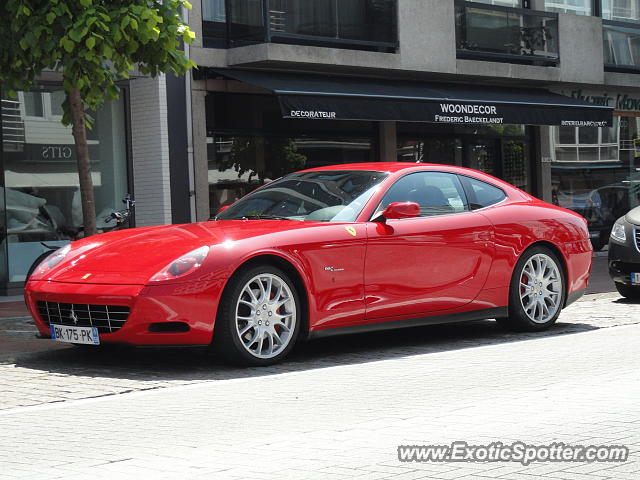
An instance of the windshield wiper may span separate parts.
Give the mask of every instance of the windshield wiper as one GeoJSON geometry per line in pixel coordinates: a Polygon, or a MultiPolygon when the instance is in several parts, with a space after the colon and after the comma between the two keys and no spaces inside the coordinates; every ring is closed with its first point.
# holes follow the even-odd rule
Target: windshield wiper
{"type": "Polygon", "coordinates": [[[233,219],[244,219],[249,220],[258,219],[279,220],[291,220],[290,218],[283,216],[272,215],[260,214],[256,214],[252,215],[244,215],[240,217],[236,217],[233,219]]]}

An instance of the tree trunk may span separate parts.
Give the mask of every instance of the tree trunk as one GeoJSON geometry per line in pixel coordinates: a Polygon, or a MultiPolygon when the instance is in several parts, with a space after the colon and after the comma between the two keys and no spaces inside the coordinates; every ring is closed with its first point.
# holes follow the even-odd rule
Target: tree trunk
{"type": "Polygon", "coordinates": [[[69,99],[69,105],[72,124],[72,132],[75,142],[81,198],[84,228],[84,236],[86,237],[97,234],[96,225],[96,218],[93,186],[92,179],[84,113],[84,106],[79,89],[75,89],[68,93],[69,99]]]}

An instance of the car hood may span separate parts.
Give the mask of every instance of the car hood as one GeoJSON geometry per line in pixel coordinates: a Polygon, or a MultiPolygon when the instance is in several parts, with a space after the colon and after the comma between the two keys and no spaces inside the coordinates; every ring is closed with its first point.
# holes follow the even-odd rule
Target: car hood
{"type": "Polygon", "coordinates": [[[636,207],[629,212],[625,215],[625,220],[630,223],[636,225],[640,225],[640,207],[636,207]]]}
{"type": "Polygon", "coordinates": [[[282,220],[235,220],[231,221],[213,221],[190,224],[131,229],[97,235],[73,243],[71,250],[61,263],[39,278],[35,278],[58,282],[112,284],[147,284],[152,276],[170,263],[186,253],[203,246],[213,246],[232,241],[239,241],[249,238],[308,227],[316,223],[282,220]]]}

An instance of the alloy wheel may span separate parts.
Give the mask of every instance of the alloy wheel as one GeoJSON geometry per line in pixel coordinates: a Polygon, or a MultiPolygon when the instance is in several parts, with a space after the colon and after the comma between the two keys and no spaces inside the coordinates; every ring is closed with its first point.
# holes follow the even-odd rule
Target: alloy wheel
{"type": "Polygon", "coordinates": [[[562,296],[562,277],[556,261],[548,255],[540,253],[531,257],[525,264],[521,272],[519,285],[520,299],[524,311],[530,320],[539,324],[543,324],[554,318],[560,307],[562,296]]]}
{"type": "Polygon", "coordinates": [[[251,278],[243,287],[237,301],[235,312],[235,326],[237,335],[246,351],[256,358],[265,359],[273,358],[286,348],[290,342],[296,327],[297,315],[295,298],[288,284],[277,275],[270,273],[264,273],[251,278]]]}

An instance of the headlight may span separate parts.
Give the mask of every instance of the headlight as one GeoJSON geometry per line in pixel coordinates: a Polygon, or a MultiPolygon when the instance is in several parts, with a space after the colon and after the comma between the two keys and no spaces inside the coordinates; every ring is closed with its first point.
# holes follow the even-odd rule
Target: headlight
{"type": "Polygon", "coordinates": [[[620,243],[626,243],[626,237],[625,226],[620,220],[614,224],[610,237],[612,239],[620,243]]]}
{"type": "Polygon", "coordinates": [[[69,252],[71,249],[71,243],[65,246],[56,250],[43,260],[38,265],[30,277],[37,277],[44,274],[53,268],[61,262],[69,252]]]}
{"type": "Polygon", "coordinates": [[[209,247],[205,246],[192,251],[180,257],[169,264],[153,276],[150,280],[152,282],[158,282],[175,279],[191,273],[200,267],[206,258],[209,251],[209,247]]]}

